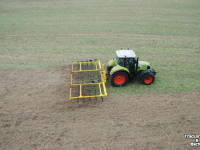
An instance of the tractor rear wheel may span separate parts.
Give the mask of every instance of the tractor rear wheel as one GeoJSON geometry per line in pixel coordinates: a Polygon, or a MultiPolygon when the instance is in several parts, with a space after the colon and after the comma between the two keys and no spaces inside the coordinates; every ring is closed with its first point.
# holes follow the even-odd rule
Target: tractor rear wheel
{"type": "Polygon", "coordinates": [[[149,85],[153,83],[155,79],[155,77],[152,73],[148,73],[144,75],[143,75],[140,81],[141,81],[141,83],[145,85],[149,85]]]}
{"type": "Polygon", "coordinates": [[[110,82],[112,86],[118,87],[126,85],[129,79],[129,77],[127,73],[123,72],[118,72],[114,73],[114,74],[110,76],[110,82]]]}

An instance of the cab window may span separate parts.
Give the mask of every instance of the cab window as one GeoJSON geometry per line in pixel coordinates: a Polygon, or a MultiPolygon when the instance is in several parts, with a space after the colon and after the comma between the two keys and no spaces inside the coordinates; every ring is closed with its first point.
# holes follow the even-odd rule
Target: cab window
{"type": "Polygon", "coordinates": [[[124,63],[125,59],[123,58],[118,58],[117,56],[117,61],[118,65],[123,66],[124,68],[124,63]]]}

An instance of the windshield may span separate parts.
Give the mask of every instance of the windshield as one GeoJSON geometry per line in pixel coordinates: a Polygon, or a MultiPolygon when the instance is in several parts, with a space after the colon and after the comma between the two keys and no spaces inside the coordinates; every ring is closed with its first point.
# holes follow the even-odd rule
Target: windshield
{"type": "Polygon", "coordinates": [[[124,60],[126,59],[117,57],[116,60],[117,60],[117,64],[121,66],[124,66],[124,60]]]}

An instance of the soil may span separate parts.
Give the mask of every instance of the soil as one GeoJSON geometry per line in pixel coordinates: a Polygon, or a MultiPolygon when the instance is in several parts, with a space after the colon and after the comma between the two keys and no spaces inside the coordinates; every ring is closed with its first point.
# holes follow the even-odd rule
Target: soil
{"type": "Polygon", "coordinates": [[[69,101],[69,92],[70,76],[71,66],[61,66],[63,67],[32,68],[0,70],[0,149],[17,150],[33,150],[40,149],[57,150],[71,149],[88,150],[92,149],[111,150],[126,150],[130,149],[139,150],[153,150],[174,149],[178,150],[189,149],[196,149],[189,144],[196,141],[193,139],[185,139],[184,134],[199,134],[200,118],[199,116],[200,112],[200,91],[171,94],[163,94],[139,96],[134,95],[124,97],[108,93],[108,97],[104,98],[103,103],[100,99],[96,100],[91,100],[86,99],[85,102],[73,100],[69,101]]]}

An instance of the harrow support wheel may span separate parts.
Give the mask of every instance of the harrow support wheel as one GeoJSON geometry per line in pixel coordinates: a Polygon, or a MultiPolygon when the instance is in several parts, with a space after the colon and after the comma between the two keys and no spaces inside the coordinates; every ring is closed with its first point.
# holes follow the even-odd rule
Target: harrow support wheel
{"type": "Polygon", "coordinates": [[[112,86],[118,87],[126,85],[129,79],[129,77],[127,73],[123,72],[119,72],[121,71],[117,72],[110,76],[110,82],[112,86]]]}
{"type": "Polygon", "coordinates": [[[146,85],[150,85],[154,82],[155,78],[155,77],[152,73],[148,73],[144,75],[143,75],[140,81],[141,81],[142,84],[146,85]]]}

